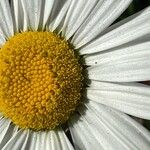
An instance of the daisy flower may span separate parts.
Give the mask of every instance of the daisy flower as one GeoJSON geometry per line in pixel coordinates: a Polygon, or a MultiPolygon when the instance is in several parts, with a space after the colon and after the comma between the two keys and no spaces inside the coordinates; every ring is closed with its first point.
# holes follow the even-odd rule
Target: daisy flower
{"type": "Polygon", "coordinates": [[[0,0],[0,103],[0,150],[7,150],[79,150],[150,150],[150,132],[129,116],[146,119],[150,119],[150,87],[140,82],[150,80],[150,9],[149,7],[115,24],[112,24],[130,4],[132,0],[11,0],[10,5],[8,0],[0,0]]]}

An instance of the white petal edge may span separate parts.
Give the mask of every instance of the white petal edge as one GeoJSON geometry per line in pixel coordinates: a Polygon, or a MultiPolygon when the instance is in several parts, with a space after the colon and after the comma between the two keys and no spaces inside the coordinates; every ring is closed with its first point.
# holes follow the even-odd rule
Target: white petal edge
{"type": "Polygon", "coordinates": [[[31,134],[30,139],[31,140],[29,146],[28,144],[28,149],[30,150],[34,150],[32,149],[37,150],[47,150],[51,149],[51,140],[49,132],[45,131],[46,132],[32,132],[31,130],[31,134]]]}
{"type": "Polygon", "coordinates": [[[80,114],[81,114],[80,118],[75,124],[74,120],[74,117],[70,122],[70,129],[72,136],[76,139],[80,140],[85,147],[86,148],[83,148],[78,141],[73,141],[78,145],[79,149],[85,150],[89,150],[91,146],[95,150],[104,149],[104,150],[108,149],[113,150],[119,149],[124,150],[130,149],[135,150],[143,149],[145,150],[149,150],[150,144],[150,135],[149,131],[148,131],[138,123],[132,119],[128,116],[122,113],[110,108],[103,105],[91,102],[88,104],[86,104],[78,109],[80,114]],[[84,112],[84,109],[88,109],[86,110],[84,112]],[[89,148],[85,146],[90,146],[89,148]]]}
{"type": "MultiPolygon", "coordinates": [[[[83,54],[90,54],[102,51],[105,51],[124,44],[137,39],[145,35],[150,34],[150,25],[149,27],[150,21],[150,7],[149,7],[145,9],[132,16],[128,17],[128,18],[121,21],[112,26],[106,30],[106,34],[105,34],[102,36],[101,36],[89,44],[80,49],[80,53],[83,54]]],[[[127,45],[130,46],[130,43],[127,45]]]]}
{"type": "Polygon", "coordinates": [[[88,72],[88,78],[94,80],[102,81],[117,82],[132,82],[145,81],[150,80],[150,61],[148,60],[149,56],[145,56],[141,55],[141,59],[140,57],[134,60],[132,58],[131,62],[130,60],[122,61],[115,62],[109,65],[98,66],[94,66],[87,68],[88,72]]]}
{"type": "Polygon", "coordinates": [[[80,1],[80,0],[77,2],[77,0],[72,0],[68,11],[67,12],[64,23],[63,24],[63,28],[62,33],[65,38],[66,39],[68,40],[75,32],[85,20],[95,6],[98,1],[99,0],[84,0],[80,1]]]}
{"type": "Polygon", "coordinates": [[[28,31],[26,30],[31,29],[35,31],[39,28],[40,20],[42,13],[41,14],[42,10],[42,2],[44,1],[38,0],[21,0],[22,4],[23,11],[24,17],[23,27],[23,31],[28,31]]]}
{"type": "Polygon", "coordinates": [[[149,119],[150,121],[150,87],[148,86],[144,86],[143,84],[133,83],[113,83],[105,82],[91,81],[91,83],[87,89],[87,98],[92,101],[103,104],[121,111],[128,114],[145,119],[149,119]]]}
{"type": "MultiPolygon", "coordinates": [[[[69,140],[65,134],[64,131],[59,131],[58,133],[59,139],[61,143],[62,147],[62,150],[74,150],[74,149],[69,140]]],[[[61,150],[61,149],[60,148],[60,150],[61,150]]]]}
{"type": "Polygon", "coordinates": [[[6,41],[5,36],[4,37],[3,33],[0,32],[0,49],[2,46],[6,41]]]}
{"type": "Polygon", "coordinates": [[[12,125],[10,120],[5,118],[1,115],[0,118],[0,149],[2,150],[3,147],[7,144],[10,139],[18,133],[18,126],[16,126],[12,125]]]}
{"type": "Polygon", "coordinates": [[[11,14],[10,7],[8,0],[0,0],[0,32],[3,33],[4,37],[7,38],[8,38],[14,35],[13,22],[11,14]]]}
{"type": "Polygon", "coordinates": [[[50,31],[53,31],[57,29],[58,31],[58,27],[60,28],[59,31],[60,33],[62,30],[62,25],[63,27],[62,23],[67,12],[71,2],[71,0],[65,0],[59,1],[61,0],[55,0],[54,6],[53,7],[52,12],[50,16],[49,23],[47,26],[50,31]]]}
{"type": "MultiPolygon", "coordinates": [[[[47,132],[32,132],[31,130],[30,137],[30,144],[28,145],[28,149],[30,150],[34,150],[32,149],[37,150],[38,150],[42,149],[47,150],[48,144],[50,143],[47,143],[47,138],[46,140],[47,136],[47,132]]],[[[48,139],[49,141],[51,140],[49,139],[48,139]]]]}
{"type": "Polygon", "coordinates": [[[45,0],[44,3],[44,9],[43,22],[43,29],[46,24],[52,11],[53,6],[55,2],[55,0],[45,0]]]}
{"type": "Polygon", "coordinates": [[[3,116],[0,116],[0,146],[1,144],[1,143],[5,136],[10,126],[11,121],[7,119],[3,118],[3,116]]]}
{"type": "Polygon", "coordinates": [[[6,144],[2,149],[3,150],[25,150],[25,149],[29,135],[29,130],[19,130],[16,135],[15,133],[12,137],[6,144]]]}
{"type": "Polygon", "coordinates": [[[23,30],[23,18],[24,18],[22,5],[20,0],[11,0],[11,8],[12,12],[11,10],[14,25],[14,28],[15,32],[18,32],[23,30]]]}
{"type": "Polygon", "coordinates": [[[73,150],[73,148],[70,142],[62,129],[56,129],[56,130],[41,132],[31,132],[30,139],[31,139],[30,143],[29,147],[28,145],[29,150],[42,150],[40,149],[46,150],[50,150],[48,149],[55,150],[73,150]]]}
{"type": "Polygon", "coordinates": [[[85,56],[85,64],[91,67],[87,68],[88,72],[88,77],[93,80],[105,81],[116,82],[124,82],[141,81],[145,81],[150,80],[150,60],[149,62],[150,55],[150,51],[149,46],[150,48],[150,42],[147,42],[143,43],[123,48],[117,49],[115,49],[106,53],[101,53],[93,55],[89,55],[85,56]]]}
{"type": "Polygon", "coordinates": [[[70,41],[76,46],[74,47],[78,48],[86,44],[94,39],[103,31],[117,19],[121,14],[129,5],[131,2],[131,0],[104,0],[106,1],[100,0],[95,7],[89,16],[77,31],[73,37],[74,38],[70,41]]]}
{"type": "Polygon", "coordinates": [[[116,65],[119,62],[131,62],[139,59],[143,56],[149,56],[150,58],[150,43],[149,41],[147,42],[141,43],[125,47],[116,48],[109,50],[111,51],[107,51],[104,53],[99,53],[92,55],[86,55],[84,56],[85,62],[86,65],[91,66],[103,66],[101,67],[108,65],[116,65]],[[115,63],[116,61],[117,63],[115,63]]]}
{"type": "MultiPolygon", "coordinates": [[[[79,117],[78,115],[74,115],[69,122],[69,127],[72,138],[75,148],[75,149],[80,150],[90,150],[92,149],[97,150],[101,149],[99,150],[104,150],[104,148],[102,144],[96,139],[95,138],[95,137],[90,130],[86,128],[88,127],[82,124],[83,120],[83,118],[82,120],[80,116],[80,121],[79,119],[78,121],[79,117]]],[[[101,137],[101,141],[103,138],[104,137],[101,137]]]]}

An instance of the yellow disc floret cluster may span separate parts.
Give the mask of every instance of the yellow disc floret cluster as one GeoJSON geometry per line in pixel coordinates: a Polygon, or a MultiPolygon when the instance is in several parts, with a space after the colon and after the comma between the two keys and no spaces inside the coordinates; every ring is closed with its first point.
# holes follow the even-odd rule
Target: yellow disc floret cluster
{"type": "Polygon", "coordinates": [[[73,112],[80,101],[81,97],[82,83],[83,78],[82,73],[82,68],[79,63],[79,59],[67,41],[62,38],[54,33],[50,32],[33,32],[24,32],[16,34],[16,35],[8,40],[5,45],[1,48],[0,53],[0,110],[4,115],[6,117],[10,118],[14,124],[18,125],[22,128],[29,128],[35,130],[52,129],[68,120],[69,116],[73,112]]]}

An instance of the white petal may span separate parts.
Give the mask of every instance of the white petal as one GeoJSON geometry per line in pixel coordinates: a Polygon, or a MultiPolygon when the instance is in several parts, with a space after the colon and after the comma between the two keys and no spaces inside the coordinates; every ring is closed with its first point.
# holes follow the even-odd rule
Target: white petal
{"type": "Polygon", "coordinates": [[[0,119],[0,146],[2,142],[10,126],[11,121],[7,119],[6,119],[1,116],[0,119]]]}
{"type": "Polygon", "coordinates": [[[51,146],[51,140],[49,132],[44,131],[42,132],[31,132],[30,137],[30,144],[28,144],[28,149],[30,150],[34,150],[32,149],[37,150],[49,150],[51,146]]]}
{"type": "Polygon", "coordinates": [[[21,0],[24,14],[24,18],[23,29],[25,31],[28,29],[37,30],[39,28],[41,15],[43,14],[41,14],[42,8],[42,1],[40,0],[21,0]]]}
{"type": "MultiPolygon", "coordinates": [[[[73,141],[75,148],[75,149],[80,150],[80,149],[83,150],[93,150],[91,149],[98,150],[104,150],[104,148],[100,141],[96,139],[92,132],[91,132],[86,124],[85,125],[81,122],[83,122],[83,119],[79,118],[79,116],[76,116],[72,117],[72,118],[69,123],[69,127],[73,141]]],[[[101,136],[101,140],[104,138],[101,136]]],[[[103,135],[101,134],[99,135],[103,135]]]]}
{"type": "Polygon", "coordinates": [[[27,130],[23,130],[25,131],[19,130],[21,131],[17,131],[19,132],[13,136],[2,149],[3,150],[25,150],[26,144],[28,139],[29,133],[29,131],[27,130]]]}
{"type": "Polygon", "coordinates": [[[3,33],[0,32],[0,49],[5,42],[6,41],[3,33]]]}
{"type": "Polygon", "coordinates": [[[65,131],[58,131],[57,137],[59,138],[57,140],[61,142],[61,149],[59,150],[74,150],[74,149],[68,139],[64,132],[65,131]]]}
{"type": "Polygon", "coordinates": [[[15,31],[16,32],[20,32],[18,31],[23,30],[23,16],[24,18],[23,14],[21,2],[20,0],[11,0],[11,4],[12,14],[13,20],[15,31]]]}
{"type": "Polygon", "coordinates": [[[66,15],[63,27],[63,34],[66,39],[69,39],[75,32],[85,20],[92,10],[98,1],[99,0],[82,0],[77,2],[77,0],[72,0],[72,1],[70,5],[69,9],[66,15]]]}
{"type": "Polygon", "coordinates": [[[91,13],[84,23],[83,23],[79,29],[75,34],[73,38],[72,43],[76,46],[74,47],[78,48],[86,44],[95,38],[111,24],[112,24],[115,19],[119,17],[122,12],[127,8],[131,1],[132,0],[100,0],[91,13]]]}
{"type": "Polygon", "coordinates": [[[47,22],[52,10],[53,6],[55,2],[55,0],[45,0],[44,6],[43,10],[44,9],[43,23],[43,28],[47,22]]]}
{"type": "Polygon", "coordinates": [[[150,51],[149,46],[150,48],[150,42],[145,42],[147,43],[144,43],[124,48],[116,49],[113,51],[101,54],[97,54],[85,57],[86,65],[91,65],[91,67],[87,68],[88,70],[88,74],[90,79],[105,81],[118,82],[126,82],[139,81],[143,81],[150,80],[150,60],[149,62],[150,55],[150,51]]]}
{"type": "Polygon", "coordinates": [[[30,136],[30,144],[28,145],[28,149],[31,150],[35,149],[36,145],[36,142],[38,133],[34,132],[32,133],[31,131],[30,136]]]}
{"type": "Polygon", "coordinates": [[[23,132],[26,134],[26,135],[24,139],[23,143],[21,147],[21,150],[27,150],[28,146],[28,143],[30,139],[29,140],[30,132],[31,131],[27,130],[23,132]]]}
{"type": "MultiPolygon", "coordinates": [[[[7,130],[7,131],[3,137],[3,138],[0,144],[0,149],[2,149],[11,138],[18,133],[18,126],[13,126],[15,125],[10,124],[8,129],[7,130]]],[[[5,128],[3,131],[4,133],[5,128]]]]}
{"type": "Polygon", "coordinates": [[[51,149],[54,150],[56,149],[61,150],[61,143],[60,143],[58,135],[57,136],[57,131],[51,131],[51,143],[52,141],[51,145],[51,149]]]}
{"type": "Polygon", "coordinates": [[[73,150],[73,148],[71,144],[67,138],[64,132],[60,129],[58,130],[54,130],[47,132],[48,131],[38,132],[32,132],[31,134],[30,141],[31,139],[30,144],[28,147],[29,150],[51,150],[49,149],[54,150],[73,150]]]}
{"type": "Polygon", "coordinates": [[[34,150],[32,149],[37,150],[41,150],[41,149],[45,150],[49,150],[50,149],[51,141],[50,137],[49,132],[31,132],[30,139],[30,144],[28,145],[28,149],[30,150],[34,150]]]}
{"type": "Polygon", "coordinates": [[[34,131],[33,136],[30,137],[34,139],[32,139],[35,143],[32,145],[31,145],[30,149],[33,150],[31,149],[38,150],[43,150],[41,149],[46,150],[47,150],[47,139],[46,141],[47,136],[47,132],[35,132],[34,131]]]}
{"type": "Polygon", "coordinates": [[[149,150],[150,144],[150,136],[149,132],[145,129],[138,123],[126,115],[120,112],[118,112],[114,110],[99,104],[91,103],[90,104],[86,104],[86,107],[81,107],[80,106],[79,111],[81,115],[79,120],[75,123],[73,118],[71,121],[72,126],[70,129],[73,136],[75,135],[76,140],[77,139],[82,140],[82,143],[85,147],[83,149],[78,141],[74,141],[75,145],[76,143],[80,149],[85,150],[90,150],[91,146],[93,149],[97,150],[102,149],[117,150],[128,150],[126,149],[133,150],[149,150]],[[90,147],[86,147],[87,143],[90,147]],[[84,111],[83,112],[84,109],[88,109],[84,111]]]}
{"type": "Polygon", "coordinates": [[[92,81],[89,88],[87,90],[87,98],[91,100],[114,108],[124,112],[131,115],[145,119],[150,119],[150,87],[148,86],[142,86],[142,84],[130,83],[110,83],[104,82],[92,81]]]}
{"type": "Polygon", "coordinates": [[[135,60],[137,61],[130,62],[127,60],[129,62],[119,62],[114,65],[114,64],[106,66],[99,66],[89,67],[88,70],[88,75],[90,79],[95,80],[117,82],[126,82],[141,81],[145,81],[150,80],[150,62],[146,59],[148,59],[147,57],[143,57],[139,60],[135,60]],[[143,59],[145,58],[146,60],[143,59]],[[143,62],[141,61],[144,60],[143,62]]]}
{"type": "Polygon", "coordinates": [[[110,65],[114,63],[115,62],[132,62],[132,61],[140,59],[143,56],[149,56],[150,58],[150,42],[143,42],[145,43],[141,43],[131,46],[124,47],[111,49],[112,50],[105,53],[98,53],[94,55],[86,55],[84,56],[85,62],[86,65],[91,66],[98,66],[96,65],[103,66],[110,65]]]}
{"type": "MultiPolygon", "coordinates": [[[[62,22],[66,14],[71,2],[71,0],[60,0],[62,1],[58,0],[55,0],[54,2],[52,11],[49,19],[49,23],[48,27],[50,31],[54,31],[57,27],[58,28],[62,22]]],[[[62,28],[62,27],[63,26],[59,27],[62,28]]]]}
{"type": "Polygon", "coordinates": [[[0,33],[3,33],[5,37],[6,38],[10,38],[8,37],[13,36],[14,33],[13,26],[12,16],[11,15],[10,8],[8,0],[0,0],[0,33]]]}
{"type": "MultiPolygon", "coordinates": [[[[131,16],[124,20],[117,23],[111,27],[106,31],[107,33],[100,37],[96,40],[92,42],[86,46],[83,47],[80,51],[81,54],[88,54],[102,51],[110,49],[124,44],[137,39],[145,35],[150,34],[150,7],[149,7],[140,12],[131,16]]],[[[130,47],[130,42],[127,46],[129,45],[130,47]]]]}

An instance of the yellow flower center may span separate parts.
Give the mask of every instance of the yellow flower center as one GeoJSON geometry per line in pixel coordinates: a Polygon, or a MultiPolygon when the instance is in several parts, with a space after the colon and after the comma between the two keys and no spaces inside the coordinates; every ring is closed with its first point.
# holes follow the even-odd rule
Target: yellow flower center
{"type": "Polygon", "coordinates": [[[14,124],[18,125],[22,128],[29,128],[35,130],[49,129],[53,129],[57,126],[67,121],[71,113],[73,112],[80,101],[81,97],[82,83],[83,78],[82,73],[82,68],[79,63],[79,59],[72,48],[69,43],[59,36],[54,33],[50,32],[25,32],[17,34],[13,37],[8,40],[5,45],[1,48],[0,53],[0,110],[4,115],[6,117],[10,118],[14,124]]]}

